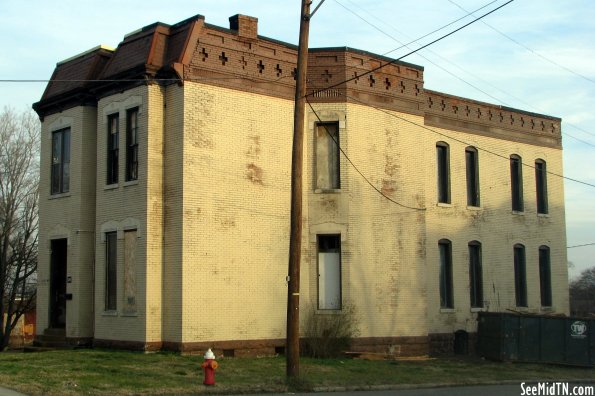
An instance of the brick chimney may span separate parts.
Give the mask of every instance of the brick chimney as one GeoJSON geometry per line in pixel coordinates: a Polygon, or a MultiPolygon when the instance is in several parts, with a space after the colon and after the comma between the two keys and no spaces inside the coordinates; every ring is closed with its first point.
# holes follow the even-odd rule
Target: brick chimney
{"type": "Polygon", "coordinates": [[[230,24],[230,29],[237,31],[239,36],[247,38],[256,39],[258,32],[257,33],[258,20],[257,18],[244,15],[240,14],[233,15],[229,18],[230,24]]]}

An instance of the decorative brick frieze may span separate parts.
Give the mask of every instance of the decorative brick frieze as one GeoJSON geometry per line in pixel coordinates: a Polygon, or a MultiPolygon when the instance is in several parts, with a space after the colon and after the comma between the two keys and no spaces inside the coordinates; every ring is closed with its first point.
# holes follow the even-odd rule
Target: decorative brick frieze
{"type": "Polygon", "coordinates": [[[425,90],[425,124],[429,126],[451,129],[509,140],[535,144],[548,147],[561,148],[561,119],[554,117],[532,113],[463,98],[434,91],[425,90]]]}

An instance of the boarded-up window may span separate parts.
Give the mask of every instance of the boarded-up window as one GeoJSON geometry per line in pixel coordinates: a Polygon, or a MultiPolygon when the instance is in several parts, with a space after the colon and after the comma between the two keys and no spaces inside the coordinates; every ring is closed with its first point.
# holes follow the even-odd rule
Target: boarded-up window
{"type": "Polygon", "coordinates": [[[105,302],[105,311],[112,311],[117,309],[117,232],[110,232],[105,234],[106,240],[106,267],[105,302]]]}
{"type": "Polygon", "coordinates": [[[332,123],[319,123],[316,127],[316,189],[340,189],[340,170],[339,129],[338,122],[332,123]]]}
{"type": "Polygon", "coordinates": [[[136,313],[136,265],[137,243],[137,230],[124,231],[124,312],[129,313],[136,313]]]}
{"type": "Polygon", "coordinates": [[[340,235],[318,235],[318,309],[326,309],[337,310],[341,309],[341,270],[340,235]]]}

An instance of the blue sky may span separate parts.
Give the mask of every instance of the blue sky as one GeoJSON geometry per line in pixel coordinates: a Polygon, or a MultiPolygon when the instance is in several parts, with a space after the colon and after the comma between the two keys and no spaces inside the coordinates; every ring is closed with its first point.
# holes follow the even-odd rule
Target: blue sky
{"type": "MultiPolygon", "coordinates": [[[[566,176],[595,184],[595,110],[595,3],[591,0],[516,0],[483,20],[492,27],[479,22],[405,60],[425,67],[425,86],[430,89],[525,110],[561,117],[563,122],[564,137],[564,171],[566,176]],[[558,66],[535,54],[540,55],[562,66],[558,66]],[[505,37],[490,27],[510,36],[505,37]]],[[[196,14],[204,15],[208,23],[228,27],[228,16],[240,13],[259,18],[259,34],[297,44],[300,1],[246,0],[241,1],[223,0],[116,1],[64,0],[3,0],[0,4],[0,35],[3,39],[0,61],[0,79],[49,79],[56,63],[100,44],[116,47],[126,33],[157,21],[173,24],[196,14]]],[[[382,54],[401,46],[396,40],[408,42],[466,15],[461,9],[475,10],[491,2],[486,0],[327,0],[311,22],[310,47],[347,46],[382,54]]],[[[595,188],[565,181],[568,246],[595,242],[595,188]]],[[[45,83],[2,83],[0,87],[0,108],[7,105],[19,109],[29,107],[42,96],[45,83]]],[[[571,276],[595,264],[595,246],[568,249],[569,260],[574,263],[571,276]]],[[[439,35],[470,20],[465,20],[421,41],[426,43],[439,35]]],[[[504,4],[505,0],[495,0],[484,11],[504,4]]],[[[389,56],[398,57],[410,51],[402,48],[389,56]]]]}

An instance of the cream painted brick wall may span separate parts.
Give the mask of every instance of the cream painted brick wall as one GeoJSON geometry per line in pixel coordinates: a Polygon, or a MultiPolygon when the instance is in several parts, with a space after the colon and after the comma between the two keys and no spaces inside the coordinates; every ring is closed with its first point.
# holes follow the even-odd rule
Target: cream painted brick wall
{"type": "Polygon", "coordinates": [[[431,154],[426,162],[426,178],[427,234],[428,314],[431,333],[453,332],[459,329],[475,331],[477,326],[475,313],[471,312],[469,292],[469,264],[468,242],[476,240],[482,243],[483,288],[485,311],[496,311],[517,310],[515,299],[513,248],[516,243],[525,245],[528,309],[523,310],[538,313],[551,311],[569,314],[563,180],[551,174],[547,175],[549,211],[548,216],[536,215],[536,188],[534,164],[536,159],[546,160],[548,172],[562,174],[562,150],[431,128],[458,140],[449,139],[424,129],[418,132],[426,138],[420,140],[420,149],[431,154]],[[452,241],[454,299],[454,310],[440,310],[438,241],[444,238],[452,241]],[[437,205],[435,145],[439,140],[450,144],[450,158],[452,205],[437,205]],[[480,198],[481,207],[477,209],[467,207],[465,149],[469,145],[478,147],[480,198]],[[553,306],[551,310],[542,310],[540,300],[538,250],[541,245],[550,247],[553,306]],[[513,214],[511,207],[511,186],[509,157],[516,153],[527,166],[523,166],[524,214],[513,214]],[[499,154],[502,158],[484,150],[499,154]]]}
{"type": "Polygon", "coordinates": [[[92,321],[92,299],[93,237],[95,218],[95,192],[94,188],[95,170],[94,152],[95,148],[95,127],[96,109],[92,107],[77,107],[46,117],[42,123],[40,163],[39,232],[39,254],[37,308],[37,333],[41,334],[49,325],[49,319],[51,239],[67,238],[67,276],[71,277],[72,283],[67,284],[67,293],[72,293],[73,299],[66,302],[67,318],[66,336],[71,337],[89,337],[93,336],[92,321]],[[71,128],[71,138],[70,187],[66,194],[50,195],[51,171],[52,133],[63,128],[71,128]]]}
{"type": "MultiPolygon", "coordinates": [[[[353,304],[360,318],[360,337],[409,336],[427,335],[424,262],[425,220],[423,212],[402,207],[384,198],[368,184],[342,155],[340,161],[341,187],[340,192],[322,193],[314,190],[315,149],[314,126],[319,119],[309,110],[307,135],[308,155],[307,179],[308,215],[308,256],[302,268],[306,273],[308,290],[302,289],[302,295],[307,294],[311,306],[316,306],[318,289],[317,234],[338,233],[342,235],[341,257],[343,302],[353,304]]],[[[411,207],[419,207],[424,203],[423,170],[419,165],[423,163],[425,152],[417,150],[418,137],[411,125],[367,107],[353,104],[314,104],[314,108],[323,121],[339,121],[341,147],[361,172],[373,185],[395,201],[411,207]]],[[[422,117],[401,115],[416,122],[423,122],[422,117]]]]}
{"type": "MultiPolygon", "coordinates": [[[[151,312],[151,318],[147,314],[146,282],[147,278],[147,223],[148,203],[147,164],[149,141],[152,137],[147,132],[156,133],[158,141],[162,134],[161,130],[149,129],[149,118],[153,116],[149,111],[149,92],[160,89],[156,87],[141,86],[99,100],[97,111],[97,147],[96,224],[95,319],[95,338],[107,340],[138,341],[146,340],[146,325],[148,320],[155,318],[155,311],[151,312]],[[137,314],[123,313],[124,301],[124,254],[123,231],[127,229],[136,228],[138,237],[137,246],[136,298],[137,314]],[[113,312],[105,312],[105,270],[106,256],[104,235],[106,231],[118,231],[117,252],[117,310],[113,312]],[[138,121],[139,125],[138,141],[139,149],[139,158],[138,181],[125,182],[126,134],[126,110],[139,107],[138,121]],[[107,174],[107,116],[119,112],[119,181],[116,185],[106,186],[107,174]]],[[[154,117],[160,118],[160,113],[158,108],[154,117]]],[[[153,276],[155,271],[151,268],[153,276]]]]}
{"type": "MultiPolygon", "coordinates": [[[[163,178],[164,172],[164,129],[165,114],[164,107],[169,104],[166,100],[165,89],[156,85],[148,86],[147,103],[148,110],[147,123],[148,127],[146,151],[147,161],[146,185],[147,190],[146,217],[146,285],[143,292],[146,299],[145,305],[146,317],[146,342],[160,342],[162,338],[162,293],[164,248],[163,250],[164,188],[163,178]]],[[[139,262],[139,268],[145,263],[139,262]]],[[[143,283],[143,279],[138,279],[141,283],[143,283]]]]}
{"type": "MultiPolygon", "coordinates": [[[[42,161],[40,196],[40,256],[38,310],[38,334],[47,326],[47,303],[49,292],[49,238],[69,237],[69,274],[74,278],[67,290],[75,296],[68,306],[68,335],[121,341],[176,342],[285,338],[287,286],[286,282],[289,235],[289,209],[293,102],[186,81],[183,86],[142,86],[101,99],[97,108],[76,108],[46,118],[43,124],[42,161]],[[49,197],[51,132],[68,125],[72,128],[71,192],[60,197],[49,197]],[[123,230],[137,228],[137,314],[123,313],[123,230]],[[105,313],[105,244],[102,237],[106,231],[118,231],[118,311],[105,313]],[[125,182],[126,109],[139,106],[139,181],[125,182]],[[120,182],[115,186],[106,186],[107,115],[116,112],[120,114],[120,182]],[[91,314],[93,253],[95,258],[94,334],[91,314]]],[[[519,154],[531,166],[537,158],[544,159],[550,172],[562,174],[562,151],[445,130],[437,131],[467,143],[457,142],[405,121],[423,125],[423,117],[396,113],[397,118],[365,106],[353,104],[313,104],[323,121],[339,121],[341,146],[368,181],[397,203],[389,201],[367,184],[342,155],[340,161],[341,189],[331,192],[315,191],[315,114],[306,112],[301,300],[302,318],[318,301],[317,234],[341,233],[342,302],[355,304],[359,317],[361,337],[417,336],[460,330],[476,331],[476,314],[469,308],[468,241],[482,242],[484,295],[488,311],[514,309],[513,244],[522,242],[526,247],[529,310],[539,312],[538,246],[547,245],[551,250],[554,311],[568,313],[563,180],[548,174],[549,216],[535,214],[535,177],[533,168],[523,167],[525,214],[511,214],[509,154],[519,154]],[[440,312],[438,281],[438,241],[444,237],[453,242],[455,310],[440,312]],[[502,154],[504,159],[479,150],[481,209],[466,208],[465,148],[468,144],[502,154]],[[436,173],[435,142],[446,141],[450,146],[452,205],[438,206],[436,202],[436,173]]]]}
{"type": "Polygon", "coordinates": [[[193,83],[186,81],[184,86],[183,197],[182,230],[183,262],[182,340],[186,342],[216,340],[235,340],[285,337],[287,258],[288,254],[290,170],[293,103],[290,101],[193,83]]]}
{"type": "Polygon", "coordinates": [[[183,182],[184,170],[183,166],[184,138],[184,115],[185,111],[184,94],[184,88],[176,85],[170,85],[166,91],[166,97],[165,126],[163,144],[164,148],[163,152],[164,158],[163,183],[164,188],[163,197],[163,210],[164,216],[163,223],[165,227],[163,255],[162,259],[163,273],[163,298],[162,303],[163,341],[176,342],[182,342],[182,286],[183,274],[182,270],[183,256],[183,229],[184,225],[183,216],[183,196],[184,186],[183,182]]]}

